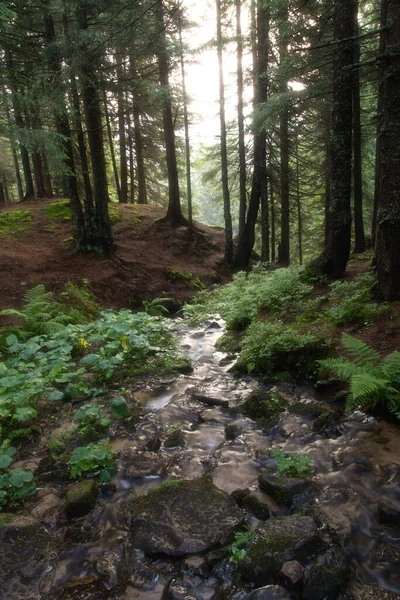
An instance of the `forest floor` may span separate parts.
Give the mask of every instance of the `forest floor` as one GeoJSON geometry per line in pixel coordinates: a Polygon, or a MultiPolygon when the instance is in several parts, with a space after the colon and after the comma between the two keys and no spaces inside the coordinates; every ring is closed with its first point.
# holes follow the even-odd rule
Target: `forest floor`
{"type": "Polygon", "coordinates": [[[165,209],[153,206],[127,205],[112,205],[111,215],[117,253],[112,257],[78,253],[74,250],[70,221],[65,201],[58,202],[37,200],[29,203],[10,205],[0,212],[0,309],[20,306],[27,288],[43,283],[48,290],[58,292],[62,290],[66,282],[80,283],[83,279],[89,281],[96,297],[102,306],[109,308],[136,308],[144,300],[152,300],[157,297],[173,297],[179,305],[195,294],[203,285],[209,287],[212,283],[227,281],[229,277],[229,270],[219,264],[223,257],[224,247],[224,232],[219,228],[207,227],[197,223],[194,236],[190,239],[186,227],[175,228],[157,222],[165,213],[165,209]],[[11,216],[12,223],[2,225],[5,216],[11,216]]]}

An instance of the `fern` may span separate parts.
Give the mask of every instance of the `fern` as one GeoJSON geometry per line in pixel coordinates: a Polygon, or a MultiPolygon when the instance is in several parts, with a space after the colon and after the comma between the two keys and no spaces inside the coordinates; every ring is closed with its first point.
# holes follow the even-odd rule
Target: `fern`
{"type": "Polygon", "coordinates": [[[346,410],[353,410],[357,408],[373,408],[379,403],[383,403],[396,417],[400,419],[400,353],[396,351],[382,359],[379,352],[369,346],[365,343],[344,333],[342,337],[344,347],[353,358],[352,362],[343,358],[329,359],[318,361],[321,373],[330,373],[342,380],[348,382],[350,387],[349,395],[346,404],[346,410]]]}

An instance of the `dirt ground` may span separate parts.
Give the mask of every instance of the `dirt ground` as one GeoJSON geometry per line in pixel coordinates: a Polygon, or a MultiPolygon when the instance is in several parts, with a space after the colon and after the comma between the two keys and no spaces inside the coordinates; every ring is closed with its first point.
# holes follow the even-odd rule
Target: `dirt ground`
{"type": "Polygon", "coordinates": [[[26,289],[42,283],[51,291],[61,291],[67,281],[79,282],[83,279],[88,279],[97,298],[103,306],[113,308],[135,308],[144,300],[151,300],[157,297],[172,297],[181,303],[195,294],[197,288],[190,282],[168,278],[168,270],[175,270],[186,273],[191,272],[195,280],[198,276],[207,287],[217,280],[227,281],[230,275],[229,270],[217,263],[223,258],[224,234],[221,229],[207,227],[196,223],[196,234],[189,240],[186,228],[172,228],[167,224],[161,224],[155,221],[166,214],[164,209],[151,206],[129,205],[117,205],[121,219],[113,225],[117,253],[112,258],[94,254],[83,254],[75,252],[71,236],[71,222],[50,221],[43,210],[47,200],[8,206],[5,211],[30,210],[33,221],[32,225],[24,232],[0,238],[0,309],[20,306],[26,289]]]}

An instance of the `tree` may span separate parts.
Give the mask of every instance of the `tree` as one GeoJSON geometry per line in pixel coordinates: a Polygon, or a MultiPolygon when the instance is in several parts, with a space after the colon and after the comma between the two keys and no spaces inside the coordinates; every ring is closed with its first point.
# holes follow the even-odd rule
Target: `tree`
{"type": "Polygon", "coordinates": [[[382,112],[380,126],[380,143],[379,162],[380,182],[377,224],[376,264],[379,288],[384,300],[400,300],[400,171],[399,167],[400,161],[400,4],[395,0],[382,0],[383,29],[382,34],[384,55],[383,80],[383,95],[382,112]]]}

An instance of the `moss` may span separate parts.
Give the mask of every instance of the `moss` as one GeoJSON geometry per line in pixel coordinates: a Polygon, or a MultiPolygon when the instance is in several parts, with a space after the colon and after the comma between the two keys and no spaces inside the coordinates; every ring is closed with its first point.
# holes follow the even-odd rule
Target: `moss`
{"type": "Polygon", "coordinates": [[[288,407],[289,412],[298,415],[302,416],[306,418],[315,419],[319,417],[326,412],[326,407],[318,404],[312,403],[306,403],[299,401],[288,404],[290,405],[288,407]]]}
{"type": "Polygon", "coordinates": [[[70,204],[69,200],[57,200],[46,205],[43,210],[49,220],[62,221],[62,222],[71,221],[72,217],[70,208],[70,204]]]}
{"type": "Polygon", "coordinates": [[[179,429],[175,429],[175,430],[170,432],[166,437],[165,442],[164,440],[164,445],[166,448],[181,447],[185,446],[185,436],[184,432],[179,429]]]}
{"type": "Polygon", "coordinates": [[[228,331],[219,338],[215,344],[215,349],[225,352],[230,352],[235,353],[240,352],[241,348],[242,334],[236,331],[228,331]]]}
{"type": "Polygon", "coordinates": [[[65,513],[69,519],[77,517],[83,516],[89,512],[94,508],[99,489],[97,483],[92,480],[85,480],[74,485],[67,491],[65,502],[65,513]]]}
{"type": "Polygon", "coordinates": [[[0,513],[0,526],[6,525],[10,523],[15,517],[15,515],[11,513],[0,513]]]}
{"type": "Polygon", "coordinates": [[[321,432],[325,431],[333,422],[338,420],[339,414],[335,411],[328,410],[323,413],[318,417],[314,420],[313,427],[314,431],[321,432]]]}
{"type": "Polygon", "coordinates": [[[54,439],[49,440],[48,445],[53,457],[59,457],[63,455],[67,450],[67,448],[65,444],[58,438],[54,438],[54,439]]]}
{"type": "Polygon", "coordinates": [[[241,404],[237,407],[238,411],[259,422],[263,426],[269,423],[272,418],[275,417],[285,410],[287,403],[277,391],[271,392],[256,392],[252,394],[241,404]]]}
{"type": "Polygon", "coordinates": [[[8,234],[12,234],[14,235],[23,232],[31,226],[32,222],[31,211],[27,210],[16,210],[0,214],[0,238],[1,238],[8,234]]]}

